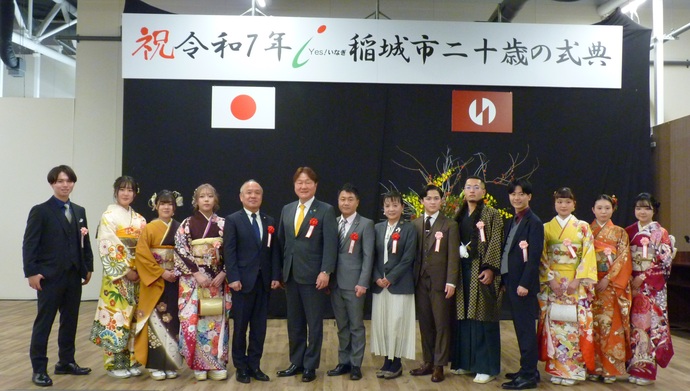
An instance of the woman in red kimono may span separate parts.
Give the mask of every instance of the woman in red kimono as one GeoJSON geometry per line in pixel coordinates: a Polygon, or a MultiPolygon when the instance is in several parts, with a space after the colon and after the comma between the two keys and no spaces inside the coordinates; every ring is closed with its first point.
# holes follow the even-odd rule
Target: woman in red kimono
{"type": "Polygon", "coordinates": [[[652,218],[660,205],[650,193],[641,193],[635,199],[635,215],[638,221],[626,228],[629,237],[632,257],[632,293],[633,297],[631,314],[631,343],[632,357],[628,364],[629,381],[638,385],[650,385],[656,378],[657,366],[666,367],[674,354],[671,338],[667,309],[667,289],[666,282],[670,275],[673,249],[668,232],[656,222],[652,218]]]}

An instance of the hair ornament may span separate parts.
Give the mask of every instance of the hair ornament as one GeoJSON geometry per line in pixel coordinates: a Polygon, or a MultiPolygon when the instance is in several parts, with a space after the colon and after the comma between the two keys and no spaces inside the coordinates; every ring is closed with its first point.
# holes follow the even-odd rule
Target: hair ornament
{"type": "Polygon", "coordinates": [[[154,211],[156,210],[156,205],[157,193],[153,193],[153,194],[150,198],[147,203],[153,212],[154,211]]]}

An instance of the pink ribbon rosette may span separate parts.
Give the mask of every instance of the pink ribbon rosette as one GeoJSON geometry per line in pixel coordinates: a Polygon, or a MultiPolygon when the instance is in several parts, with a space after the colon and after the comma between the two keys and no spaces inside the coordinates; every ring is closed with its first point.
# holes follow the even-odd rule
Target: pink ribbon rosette
{"type": "Polygon", "coordinates": [[[440,246],[441,240],[443,237],[443,233],[439,231],[438,230],[435,234],[435,240],[436,238],[435,247],[435,252],[439,252],[440,250],[440,246]]]}
{"type": "Polygon", "coordinates": [[[611,258],[612,250],[609,248],[605,248],[603,252],[604,252],[604,254],[607,258],[608,262],[611,263],[612,261],[612,256],[611,258]]]}
{"type": "Polygon", "coordinates": [[[485,242],[486,240],[485,236],[484,227],[485,225],[483,221],[479,221],[476,225],[479,230],[480,238],[481,242],[485,242]]]}
{"type": "Polygon", "coordinates": [[[310,227],[306,235],[305,234],[306,238],[310,238],[313,232],[315,226],[316,227],[318,224],[318,220],[315,218],[311,218],[309,222],[310,227]]]}
{"type": "Polygon", "coordinates": [[[397,251],[397,245],[398,241],[400,238],[400,234],[397,232],[396,232],[391,235],[391,239],[393,240],[392,247],[392,251],[391,251],[394,255],[397,251]]]}
{"type": "Polygon", "coordinates": [[[528,260],[528,251],[527,253],[528,246],[528,242],[524,240],[523,240],[519,242],[519,246],[522,250],[524,262],[527,262],[528,260]]]}
{"type": "Polygon", "coordinates": [[[353,232],[350,237],[350,239],[351,239],[348,253],[352,254],[353,252],[354,246],[356,242],[359,238],[358,233],[354,232],[353,232]]]}
{"type": "Polygon", "coordinates": [[[643,246],[642,257],[646,259],[648,256],[648,246],[650,242],[649,238],[645,237],[642,237],[640,241],[643,246]]]}
{"type": "Polygon", "coordinates": [[[267,247],[270,247],[271,245],[271,241],[272,235],[275,231],[275,228],[272,226],[268,226],[267,229],[268,234],[267,243],[267,247]]]}
{"type": "Polygon", "coordinates": [[[577,255],[575,250],[572,246],[572,243],[570,239],[565,239],[564,241],[563,239],[563,244],[568,250],[571,258],[576,258],[576,254],[577,255]]]}

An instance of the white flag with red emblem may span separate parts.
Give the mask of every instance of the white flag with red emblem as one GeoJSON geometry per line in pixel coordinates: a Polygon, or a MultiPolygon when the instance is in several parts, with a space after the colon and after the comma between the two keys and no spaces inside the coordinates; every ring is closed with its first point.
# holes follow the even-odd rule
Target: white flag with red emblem
{"type": "Polygon", "coordinates": [[[246,87],[212,86],[212,103],[211,128],[218,128],[275,129],[275,87],[246,87]]]}

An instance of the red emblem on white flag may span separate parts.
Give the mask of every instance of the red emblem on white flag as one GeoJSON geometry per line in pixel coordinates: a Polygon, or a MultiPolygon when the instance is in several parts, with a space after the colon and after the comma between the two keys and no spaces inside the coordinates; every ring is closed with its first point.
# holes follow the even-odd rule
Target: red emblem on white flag
{"type": "Polygon", "coordinates": [[[211,127],[218,128],[275,129],[275,87],[244,87],[212,86],[212,104],[211,127]]]}

